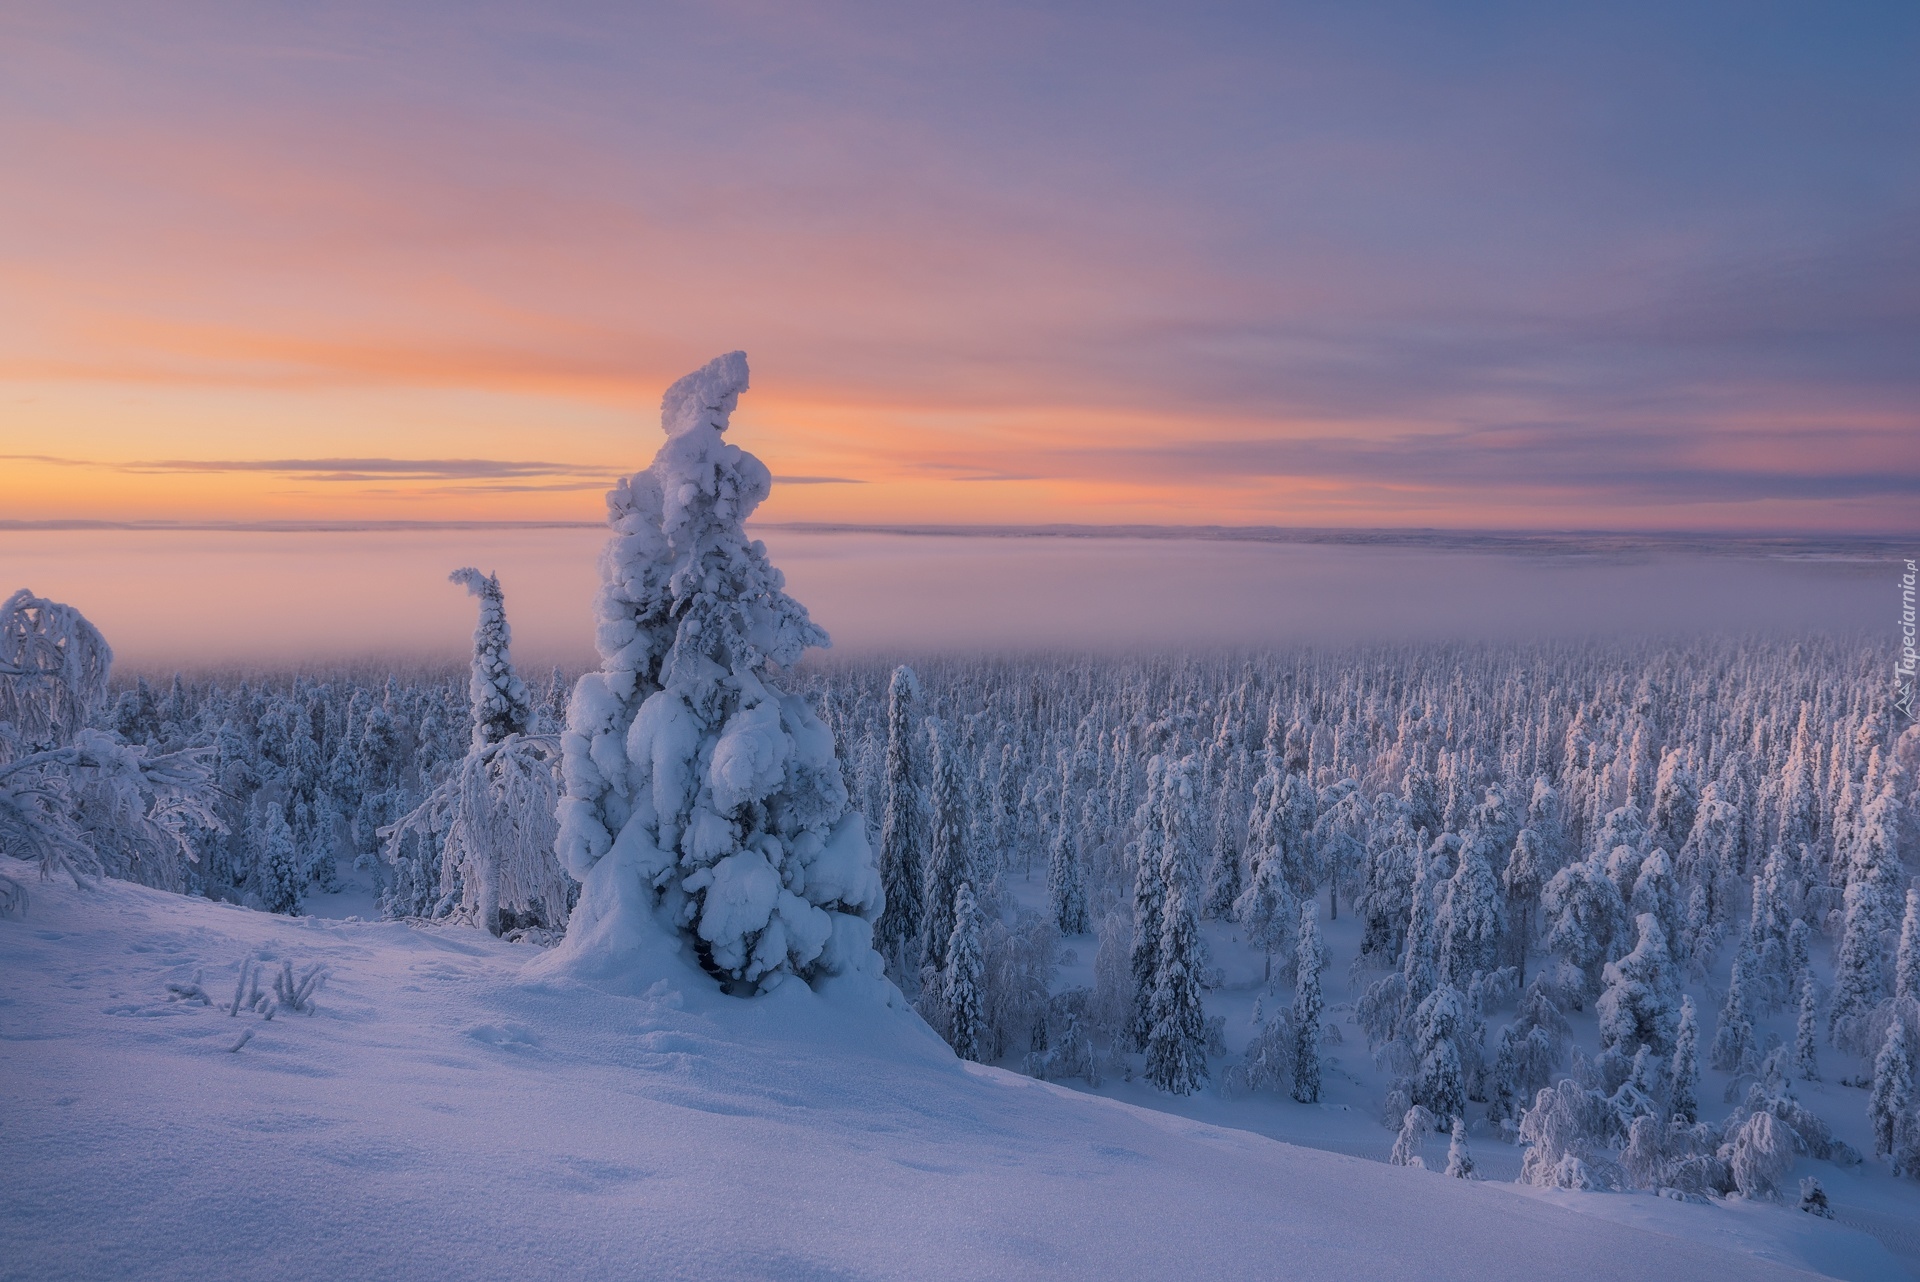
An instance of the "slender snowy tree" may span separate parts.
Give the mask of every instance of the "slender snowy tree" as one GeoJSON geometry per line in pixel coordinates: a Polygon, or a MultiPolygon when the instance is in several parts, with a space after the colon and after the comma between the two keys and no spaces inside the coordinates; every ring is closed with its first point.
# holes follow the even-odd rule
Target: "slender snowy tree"
{"type": "MultiPolygon", "coordinates": [[[[1208,1079],[1205,1021],[1200,984],[1200,944],[1197,915],[1197,896],[1192,867],[1176,846],[1164,851],[1162,871],[1166,894],[1157,980],[1152,1005],[1152,1024],[1146,1047],[1148,1080],[1161,1089],[1180,1096],[1194,1093],[1208,1079]]],[[[1177,777],[1183,762],[1168,766],[1170,776],[1165,785],[1171,793],[1184,781],[1177,777]]]]}
{"type": "Polygon", "coordinates": [[[1133,931],[1130,964],[1133,997],[1128,1040],[1133,1047],[1144,1050],[1153,1028],[1153,1001],[1159,978],[1161,938],[1164,933],[1166,888],[1163,872],[1165,761],[1157,756],[1148,761],[1147,788],[1135,851],[1136,868],[1133,899],[1133,931]]]}
{"type": "Polygon", "coordinates": [[[954,925],[944,955],[944,1004],[955,1052],[963,1059],[978,1061],[985,1060],[986,1009],[983,988],[985,969],[981,945],[981,916],[970,883],[962,881],[957,889],[953,913],[954,925]]]}
{"type": "Polygon", "coordinates": [[[1803,976],[1796,1024],[1795,1047],[1795,1068],[1802,1080],[1813,1082],[1821,1080],[1817,1061],[1818,1002],[1814,979],[1811,973],[1803,976]]]}
{"type": "Polygon", "coordinates": [[[398,869],[412,848],[441,839],[440,887],[443,898],[459,897],[462,914],[494,935],[529,925],[556,932],[566,926],[573,888],[556,857],[559,745],[556,737],[531,733],[534,712],[526,688],[516,674],[510,655],[511,635],[498,578],[467,567],[448,576],[480,600],[469,678],[470,746],[457,767],[414,810],[383,831],[386,858],[398,869]]]}
{"type": "Polygon", "coordinates": [[[918,678],[909,666],[895,668],[888,688],[884,799],[880,844],[880,864],[885,906],[875,926],[876,945],[895,975],[903,978],[919,974],[924,912],[923,866],[928,843],[924,813],[925,797],[917,748],[920,726],[917,710],[920,694],[918,678]]]}
{"type": "Polygon", "coordinates": [[[1318,1103],[1321,1088],[1320,1027],[1324,1009],[1321,988],[1321,975],[1326,959],[1317,928],[1317,905],[1310,899],[1301,907],[1299,940],[1296,950],[1296,980],[1292,1019],[1294,1038],[1292,1072],[1292,1096],[1300,1103],[1318,1103]]]}
{"type": "Polygon", "coordinates": [[[922,956],[935,967],[944,967],[946,946],[953,933],[959,886],[971,877],[971,858],[967,847],[968,825],[963,751],[957,735],[937,719],[927,723],[933,758],[930,848],[924,903],[925,939],[922,956]]]}
{"type": "Polygon", "coordinates": [[[1875,1143],[1875,1155],[1889,1158],[1896,1164],[1896,1174],[1913,1125],[1912,1114],[1914,1065],[1904,1021],[1897,1019],[1890,1023],[1884,1043],[1875,1060],[1868,1112],[1875,1143]]]}
{"type": "Polygon", "coordinates": [[[1904,914],[1900,931],[1896,962],[1895,996],[1904,1001],[1920,1001],[1920,892],[1910,888],[1906,893],[1904,914]]]}
{"type": "Polygon", "coordinates": [[[1476,820],[1462,841],[1457,868],[1442,890],[1437,926],[1439,935],[1439,974],[1442,981],[1464,989],[1477,973],[1496,967],[1503,928],[1503,899],[1493,860],[1498,854],[1504,863],[1506,855],[1499,850],[1500,836],[1490,817],[1493,805],[1476,808],[1476,820]]]}
{"type": "Polygon", "coordinates": [[[511,631],[505,612],[503,596],[497,575],[483,575],[476,569],[468,567],[452,571],[448,580],[461,585],[480,601],[478,621],[474,635],[469,684],[469,711],[472,724],[472,743],[477,749],[500,742],[511,735],[528,733],[532,727],[532,707],[530,695],[514,668],[510,655],[511,631]]]}
{"type": "Polygon", "coordinates": [[[784,579],[743,524],[769,491],[772,478],[763,463],[723,439],[729,417],[747,383],[746,357],[736,351],[670,386],[661,405],[666,441],[649,469],[621,482],[608,497],[613,536],[603,557],[598,644],[603,666],[576,685],[564,741],[567,794],[560,807],[559,850],[583,889],[557,963],[619,968],[665,961],[650,941],[671,942],[731,992],[765,991],[794,975],[810,981],[858,973],[877,983],[882,964],[870,945],[883,894],[861,814],[851,810],[828,730],[804,698],[782,692],[776,675],[828,638],[784,590],[784,579]]]}
{"type": "Polygon", "coordinates": [[[1050,919],[1063,934],[1087,934],[1091,928],[1082,871],[1079,812],[1068,789],[1062,788],[1063,811],[1049,851],[1048,872],[1048,902],[1050,919]]]}
{"type": "Polygon", "coordinates": [[[1721,1011],[1710,1056],[1711,1066],[1717,1070],[1730,1073],[1752,1072],[1755,1066],[1756,1051],[1748,977],[1751,954],[1744,952],[1735,960],[1726,998],[1721,1011]]]}

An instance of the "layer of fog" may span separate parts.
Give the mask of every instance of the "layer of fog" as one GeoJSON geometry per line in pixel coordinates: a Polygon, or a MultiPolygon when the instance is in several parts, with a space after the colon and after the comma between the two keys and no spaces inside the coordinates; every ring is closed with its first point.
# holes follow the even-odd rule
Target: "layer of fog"
{"type": "MultiPolygon", "coordinates": [[[[843,652],[886,652],[1254,646],[1304,641],[1811,629],[1823,631],[1891,630],[1897,591],[1890,562],[1675,552],[1625,555],[1499,554],[1421,548],[1244,543],[1153,538],[962,537],[779,529],[764,532],[771,556],[843,652]]],[[[23,586],[78,606],[104,628],[125,669],[371,657],[453,658],[463,651],[472,627],[471,602],[445,575],[467,563],[500,574],[522,662],[582,663],[591,658],[589,616],[602,530],[565,528],[339,532],[83,531],[0,533],[5,590],[23,586]]]]}

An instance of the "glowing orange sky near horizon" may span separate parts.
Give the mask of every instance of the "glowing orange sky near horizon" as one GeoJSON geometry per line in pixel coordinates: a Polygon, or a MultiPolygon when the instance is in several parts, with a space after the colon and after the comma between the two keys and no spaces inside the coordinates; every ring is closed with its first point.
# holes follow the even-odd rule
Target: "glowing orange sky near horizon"
{"type": "Polygon", "coordinates": [[[1112,65],[1053,74],[961,29],[951,84],[899,33],[745,6],[716,16],[499,19],[441,41],[431,22],[351,12],[105,28],[58,9],[0,26],[0,147],[24,176],[0,208],[0,502],[6,520],[594,520],[609,478],[651,457],[660,389],[718,352],[745,347],[754,371],[733,435],[784,479],[759,517],[788,521],[991,523],[1034,522],[1875,531],[1914,527],[1913,381],[1829,359],[1815,342],[1729,329],[1758,288],[1811,299],[1810,334],[1887,299],[1832,298],[1837,256],[1898,199],[1854,218],[1793,206],[1737,244],[1739,190],[1673,193],[1662,218],[1613,228],[1535,159],[1561,106],[1536,83],[1497,84],[1433,144],[1420,94],[1363,129],[1348,112],[1279,129],[1283,98],[1375,94],[1390,74],[1326,35],[1325,64],[1248,62],[1230,41],[1186,32],[1148,60],[1129,29],[1083,35],[1112,65]],[[1466,125],[1528,93],[1548,123],[1480,141],[1466,125]],[[676,71],[680,45],[731,59],[676,71]],[[1752,263],[1787,263],[1756,287],[1752,263]],[[977,99],[982,76],[1006,99],[977,99]]]}

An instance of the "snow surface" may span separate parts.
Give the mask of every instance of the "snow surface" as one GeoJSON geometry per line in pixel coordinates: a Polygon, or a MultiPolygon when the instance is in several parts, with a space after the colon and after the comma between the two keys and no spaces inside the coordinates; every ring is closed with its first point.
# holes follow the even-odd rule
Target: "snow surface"
{"type": "Polygon", "coordinates": [[[1901,1276],[1878,1242],[1840,1226],[1754,1207],[1754,1231],[1732,1226],[1723,1209],[1662,1204],[1652,1198],[1552,1196],[1319,1152],[959,1062],[913,1015],[860,1000],[825,999],[795,982],[748,1002],[690,983],[621,996],[566,978],[528,978],[531,950],[469,929],[269,915],[108,881],[90,891],[36,882],[28,914],[0,924],[0,1276],[8,1279],[705,1278],[1154,1278],[1767,1279],[1809,1276],[1781,1260],[1860,1280],[1901,1276]],[[244,958],[330,969],[314,1015],[230,1016],[224,1006],[244,958]],[[168,1000],[167,983],[189,984],[200,971],[214,1005],[168,1000]]]}

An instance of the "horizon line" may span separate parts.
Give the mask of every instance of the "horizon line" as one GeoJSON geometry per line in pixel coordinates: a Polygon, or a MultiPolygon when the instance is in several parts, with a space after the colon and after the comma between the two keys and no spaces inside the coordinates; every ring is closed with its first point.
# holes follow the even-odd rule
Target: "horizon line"
{"type": "MultiPolygon", "coordinates": [[[[987,538],[1148,539],[1259,543],[1453,547],[1480,550],[1536,548],[1548,543],[1571,551],[1588,544],[1596,550],[1756,548],[1818,552],[1823,546],[1847,551],[1883,550],[1891,557],[1907,544],[1920,542],[1920,533],[1870,534],[1847,531],[1806,531],[1794,532],[1406,526],[1311,526],[1124,523],[889,523],[883,522],[749,521],[754,529],[824,534],[880,534],[914,537],[987,538]]],[[[112,520],[92,518],[0,519],[0,532],[49,532],[378,533],[605,528],[605,521],[476,519],[268,520],[112,520]]]]}

